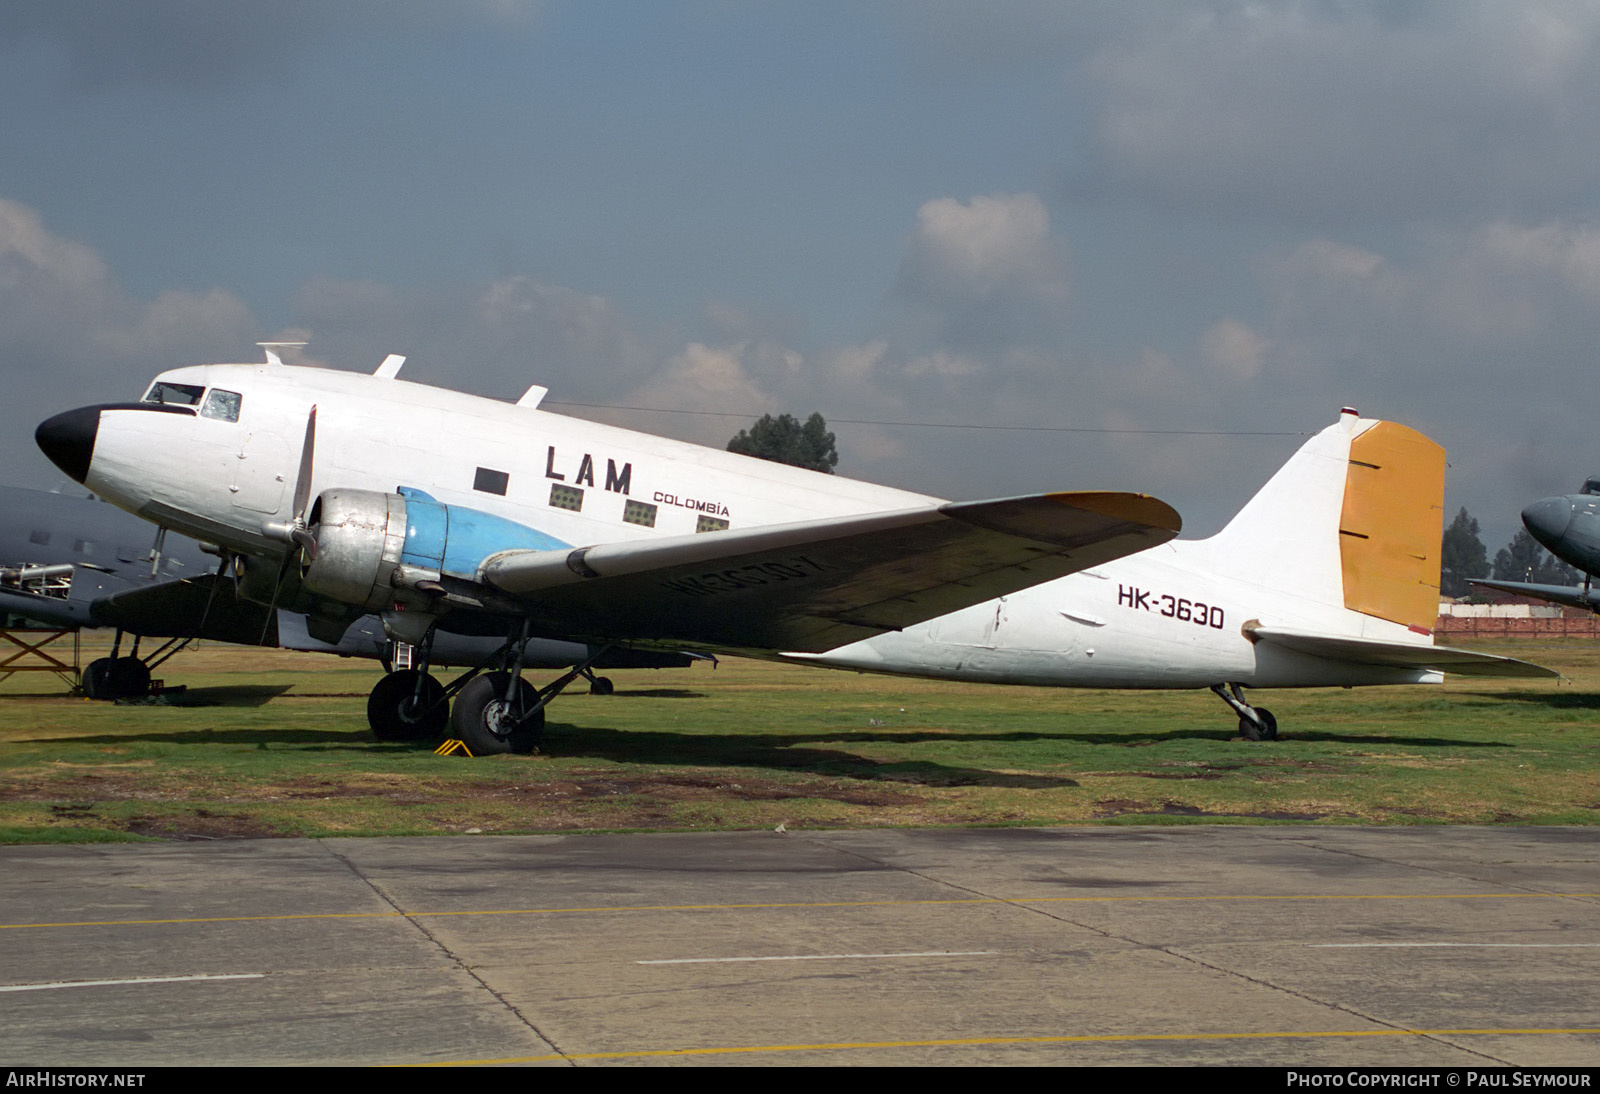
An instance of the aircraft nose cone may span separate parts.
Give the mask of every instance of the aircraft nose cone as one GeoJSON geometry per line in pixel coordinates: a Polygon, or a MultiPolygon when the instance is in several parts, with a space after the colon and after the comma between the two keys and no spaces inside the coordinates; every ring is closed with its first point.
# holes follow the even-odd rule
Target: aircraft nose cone
{"type": "Polygon", "coordinates": [[[64,412],[48,419],[37,427],[35,437],[37,445],[61,470],[80,483],[85,482],[93,454],[100,417],[100,409],[96,407],[85,407],[64,412]]]}
{"type": "Polygon", "coordinates": [[[1525,508],[1521,515],[1525,526],[1535,539],[1548,548],[1566,535],[1573,516],[1572,502],[1566,497],[1551,497],[1534,502],[1525,508]]]}

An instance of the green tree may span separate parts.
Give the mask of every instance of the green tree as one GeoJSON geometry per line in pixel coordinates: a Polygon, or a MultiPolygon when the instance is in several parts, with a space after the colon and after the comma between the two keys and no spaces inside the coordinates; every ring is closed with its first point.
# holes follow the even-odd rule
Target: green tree
{"type": "Polygon", "coordinates": [[[748,429],[742,429],[727,443],[728,451],[825,473],[832,473],[838,459],[834,434],[828,429],[821,413],[813,413],[803,424],[789,414],[764,415],[748,429]]]}
{"type": "Polygon", "coordinates": [[[1574,568],[1548,554],[1527,530],[1523,529],[1518,532],[1510,543],[1496,554],[1492,576],[1498,580],[1521,581],[1539,584],[1570,585],[1577,583],[1580,576],[1574,568]]]}
{"type": "Polygon", "coordinates": [[[1466,581],[1470,578],[1489,577],[1490,565],[1486,548],[1479,537],[1480,529],[1479,523],[1463,506],[1449,527],[1443,532],[1441,554],[1441,594],[1450,597],[1461,597],[1473,591],[1466,581]]]}

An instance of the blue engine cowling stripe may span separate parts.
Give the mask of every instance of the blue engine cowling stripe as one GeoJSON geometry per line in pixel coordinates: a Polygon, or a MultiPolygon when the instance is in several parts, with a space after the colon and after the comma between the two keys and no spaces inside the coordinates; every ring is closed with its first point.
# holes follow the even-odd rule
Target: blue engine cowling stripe
{"type": "Polygon", "coordinates": [[[492,554],[511,549],[548,550],[567,548],[570,544],[524,524],[467,507],[443,505],[421,490],[400,487],[399,493],[406,498],[407,530],[402,562],[473,580],[482,560],[492,554]]]}

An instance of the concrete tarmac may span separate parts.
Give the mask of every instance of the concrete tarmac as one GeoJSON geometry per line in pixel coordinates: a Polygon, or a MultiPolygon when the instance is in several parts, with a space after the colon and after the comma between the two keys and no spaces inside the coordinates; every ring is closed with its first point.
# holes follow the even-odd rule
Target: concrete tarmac
{"type": "Polygon", "coordinates": [[[1208,826],[252,841],[0,847],[0,1065],[317,1064],[1256,1064],[1322,1066],[1595,1066],[1600,1063],[1600,832],[1592,829],[1245,827],[1208,826]]]}

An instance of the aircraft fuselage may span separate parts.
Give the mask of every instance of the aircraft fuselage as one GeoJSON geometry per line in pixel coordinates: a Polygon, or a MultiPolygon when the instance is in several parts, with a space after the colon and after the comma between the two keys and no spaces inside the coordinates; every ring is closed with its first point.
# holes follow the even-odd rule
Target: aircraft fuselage
{"type": "Polygon", "coordinates": [[[40,445],[97,495],[159,524],[242,553],[281,557],[285,545],[272,526],[288,521],[308,417],[315,406],[317,423],[311,497],[332,486],[385,493],[402,486],[424,491],[441,503],[473,508],[538,530],[555,547],[912,507],[935,498],[808,471],[515,405],[383,377],[280,365],[205,365],[171,370],[156,378],[172,392],[193,392],[194,404],[124,403],[69,411],[40,426],[40,445]],[[214,413],[215,391],[233,395],[214,413]]]}

